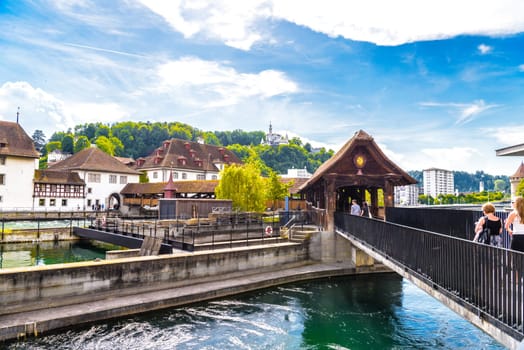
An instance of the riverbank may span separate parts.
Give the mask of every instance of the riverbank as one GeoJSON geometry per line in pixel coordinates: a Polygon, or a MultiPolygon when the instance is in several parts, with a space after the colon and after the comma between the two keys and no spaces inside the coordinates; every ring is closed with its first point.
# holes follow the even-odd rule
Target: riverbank
{"type": "Polygon", "coordinates": [[[178,283],[166,283],[159,285],[153,290],[147,286],[140,286],[128,288],[120,291],[119,296],[109,293],[102,299],[94,301],[88,301],[67,305],[4,315],[0,316],[0,341],[20,339],[64,328],[79,326],[98,321],[130,315],[138,313],[205,301],[298,281],[349,275],[392,272],[383,266],[366,267],[354,268],[345,263],[336,263],[332,264],[308,261],[303,263],[258,270],[216,275],[187,281],[191,284],[182,285],[178,283]]]}

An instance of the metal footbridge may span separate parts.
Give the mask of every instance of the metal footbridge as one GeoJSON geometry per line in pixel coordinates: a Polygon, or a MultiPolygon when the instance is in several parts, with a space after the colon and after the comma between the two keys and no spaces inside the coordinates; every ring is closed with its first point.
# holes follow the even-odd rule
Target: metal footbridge
{"type": "Polygon", "coordinates": [[[524,349],[523,319],[524,315],[524,253],[472,242],[471,240],[384,221],[349,215],[348,213],[335,213],[335,230],[337,234],[377,261],[385,265],[427,292],[510,349],[524,349]]]}

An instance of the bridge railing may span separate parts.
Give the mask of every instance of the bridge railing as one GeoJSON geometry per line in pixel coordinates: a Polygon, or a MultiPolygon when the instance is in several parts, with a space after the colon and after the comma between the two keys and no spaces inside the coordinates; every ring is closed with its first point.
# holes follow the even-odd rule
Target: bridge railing
{"type": "Polygon", "coordinates": [[[524,339],[523,324],[524,305],[523,301],[524,285],[524,253],[477,243],[469,240],[377,220],[354,216],[344,213],[335,213],[335,223],[336,229],[348,234],[403,268],[417,278],[443,293],[453,300],[519,340],[524,339]]]}

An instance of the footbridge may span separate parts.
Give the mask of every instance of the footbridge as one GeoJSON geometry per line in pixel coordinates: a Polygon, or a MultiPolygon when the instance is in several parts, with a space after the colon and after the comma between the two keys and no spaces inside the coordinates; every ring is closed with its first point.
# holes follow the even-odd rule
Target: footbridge
{"type": "Polygon", "coordinates": [[[524,269],[524,254],[504,248],[499,248],[476,243],[468,239],[437,233],[380,220],[351,215],[338,211],[335,215],[335,231],[338,237],[342,237],[368,256],[371,265],[374,261],[385,265],[416,285],[480,328],[510,349],[524,349],[523,315],[524,269]]]}

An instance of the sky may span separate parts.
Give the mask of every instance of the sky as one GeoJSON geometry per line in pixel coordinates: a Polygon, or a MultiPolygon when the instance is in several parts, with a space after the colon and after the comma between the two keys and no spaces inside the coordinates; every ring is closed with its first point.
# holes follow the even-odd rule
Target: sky
{"type": "Polygon", "coordinates": [[[426,0],[309,1],[287,0],[171,0],[0,0],[0,120],[18,121],[30,136],[37,130],[42,130],[48,139],[55,131],[66,131],[76,125],[92,122],[110,124],[125,121],[182,122],[204,131],[267,131],[271,122],[274,132],[300,138],[314,146],[337,150],[361,129],[370,134],[388,157],[406,171],[433,168],[470,172],[483,171],[492,175],[513,175],[524,157],[497,157],[494,150],[524,143],[524,1],[518,0],[426,0]]]}

